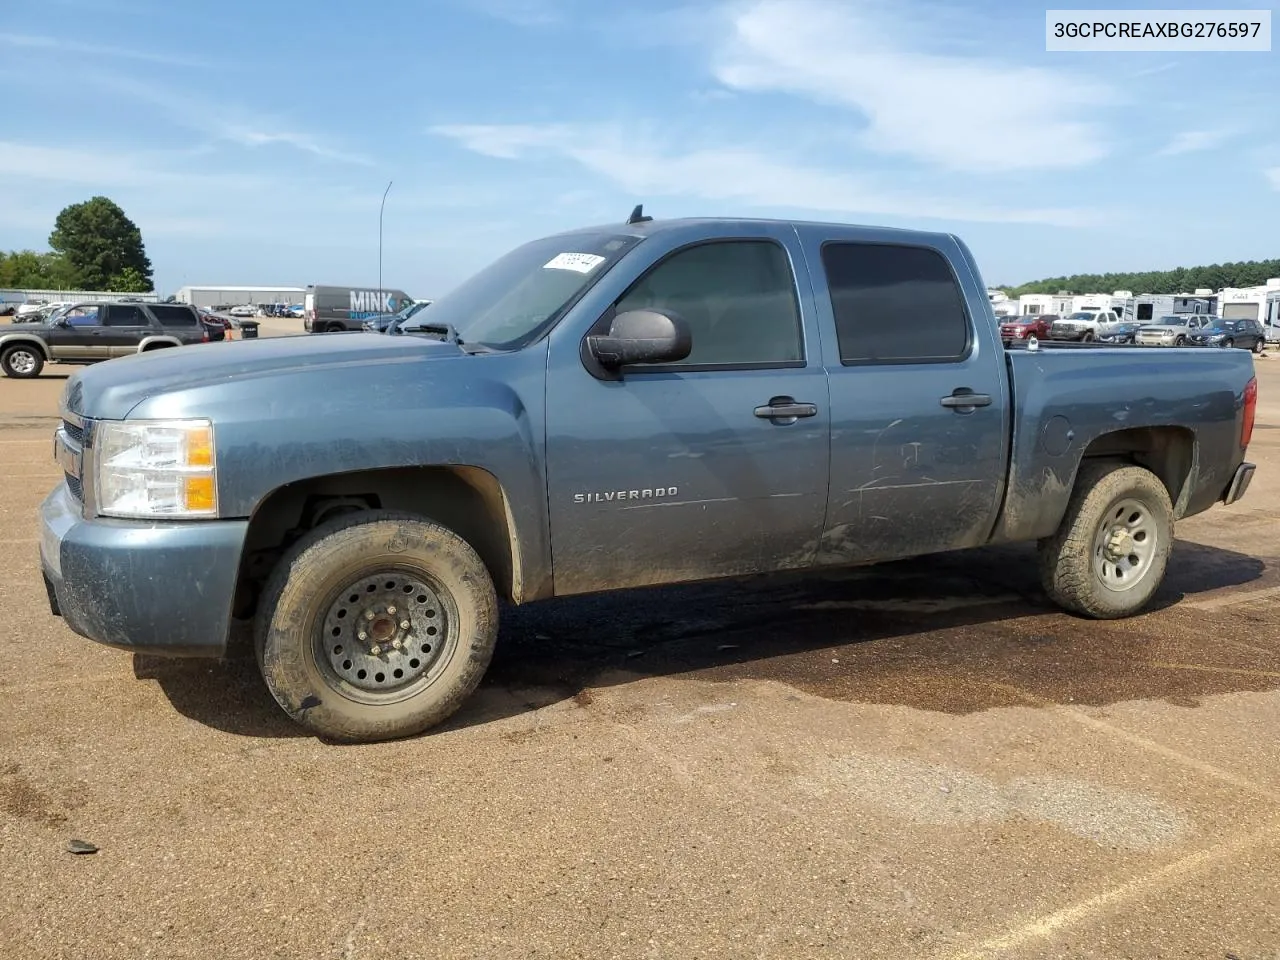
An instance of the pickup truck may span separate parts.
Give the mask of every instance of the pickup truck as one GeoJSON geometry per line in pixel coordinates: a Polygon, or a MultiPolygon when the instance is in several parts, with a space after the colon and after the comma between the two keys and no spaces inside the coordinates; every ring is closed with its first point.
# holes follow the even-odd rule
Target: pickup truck
{"type": "Polygon", "coordinates": [[[1075,312],[1064,319],[1056,319],[1050,327],[1049,338],[1053,340],[1091,342],[1098,339],[1105,328],[1118,324],[1121,320],[1120,315],[1113,310],[1092,309],[1075,312]]]}
{"type": "Polygon", "coordinates": [[[258,662],[269,690],[285,713],[325,738],[363,742],[415,734],[446,720],[477,687],[494,651],[500,604],[658,584],[865,564],[1019,540],[1037,543],[1041,583],[1052,602],[1084,618],[1120,618],[1142,611],[1163,579],[1177,520],[1244,496],[1255,468],[1247,459],[1258,390],[1248,352],[1205,348],[1137,353],[1133,348],[1042,344],[1004,348],[979,270],[965,244],[950,234],[803,222],[725,219],[651,220],[638,211],[625,223],[552,235],[518,247],[432,305],[412,336],[367,333],[233,342],[214,352],[161,351],[82,370],[66,382],[53,451],[65,475],[41,506],[41,562],[51,610],[88,639],[149,654],[224,656],[232,623],[252,620],[258,662]]]}
{"type": "Polygon", "coordinates": [[[85,364],[172,347],[224,339],[225,331],[221,325],[207,322],[190,305],[129,302],[90,302],[70,305],[48,319],[0,328],[0,371],[7,377],[24,379],[38,376],[47,362],[85,364]]]}

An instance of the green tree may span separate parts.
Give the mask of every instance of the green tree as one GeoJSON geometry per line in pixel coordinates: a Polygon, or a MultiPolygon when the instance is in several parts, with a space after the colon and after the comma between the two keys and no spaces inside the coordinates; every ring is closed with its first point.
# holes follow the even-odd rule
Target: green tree
{"type": "Polygon", "coordinates": [[[85,288],[105,289],[113,277],[119,276],[130,267],[141,277],[146,289],[152,289],[152,265],[146,254],[139,229],[116,203],[103,196],[95,196],[86,202],[65,207],[58,215],[49,242],[52,249],[63,256],[74,270],[85,288]]]}
{"type": "Polygon", "coordinates": [[[151,292],[152,284],[136,269],[130,265],[109,279],[107,288],[113,292],[136,293],[151,292]]]}

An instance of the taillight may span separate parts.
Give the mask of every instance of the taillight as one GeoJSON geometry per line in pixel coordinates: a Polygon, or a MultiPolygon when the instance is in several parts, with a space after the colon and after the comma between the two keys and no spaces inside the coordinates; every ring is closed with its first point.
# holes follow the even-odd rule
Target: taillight
{"type": "Polygon", "coordinates": [[[1258,390],[1257,378],[1255,377],[1250,379],[1244,390],[1244,403],[1243,407],[1244,413],[1241,436],[1241,448],[1246,449],[1250,443],[1255,421],[1258,390]]]}

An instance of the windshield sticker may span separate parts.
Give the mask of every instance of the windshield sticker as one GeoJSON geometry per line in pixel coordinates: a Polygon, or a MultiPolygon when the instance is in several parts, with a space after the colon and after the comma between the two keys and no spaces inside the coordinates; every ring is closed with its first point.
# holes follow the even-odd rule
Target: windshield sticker
{"type": "Polygon", "coordinates": [[[606,259],[602,256],[590,254],[569,252],[559,254],[544,265],[544,269],[555,269],[568,270],[580,273],[587,274],[606,259]]]}

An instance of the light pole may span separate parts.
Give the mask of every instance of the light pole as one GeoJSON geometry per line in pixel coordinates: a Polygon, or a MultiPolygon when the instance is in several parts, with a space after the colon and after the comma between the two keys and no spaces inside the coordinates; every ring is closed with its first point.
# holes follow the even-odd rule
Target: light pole
{"type": "Polygon", "coordinates": [[[381,313],[383,309],[382,268],[383,230],[383,215],[385,208],[385,202],[393,181],[389,181],[382,197],[379,216],[378,280],[379,299],[378,312],[381,313]]]}

